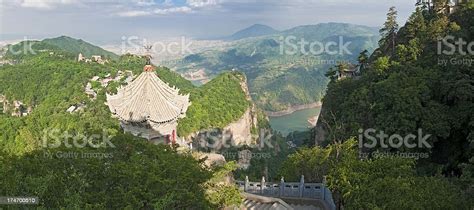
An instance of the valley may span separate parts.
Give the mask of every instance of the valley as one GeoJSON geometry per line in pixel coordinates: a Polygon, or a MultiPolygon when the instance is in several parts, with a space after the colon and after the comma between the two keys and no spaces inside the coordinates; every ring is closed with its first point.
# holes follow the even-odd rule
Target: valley
{"type": "MultiPolygon", "coordinates": [[[[179,37],[158,41],[157,50],[153,55],[153,61],[158,65],[166,66],[179,73],[187,79],[198,85],[204,84],[220,73],[226,71],[239,71],[245,73],[248,79],[248,83],[252,98],[258,107],[268,112],[283,111],[294,105],[310,104],[319,102],[324,94],[328,80],[325,76],[326,70],[330,67],[342,63],[356,63],[359,52],[366,50],[371,52],[377,47],[378,33],[376,28],[342,23],[325,23],[323,24],[297,26],[287,30],[279,31],[265,25],[257,24],[241,30],[229,36],[214,40],[198,40],[186,37],[179,37]],[[170,51],[163,51],[161,46],[170,46],[171,42],[178,45],[170,51]],[[327,47],[319,48],[309,44],[312,43],[326,45],[335,43],[336,47],[327,47]],[[342,51],[343,55],[334,55],[333,50],[342,51]]],[[[118,53],[118,45],[114,48],[107,47],[118,53]]],[[[126,49],[127,53],[134,46],[140,46],[135,44],[126,49]]]]}
{"type": "Polygon", "coordinates": [[[95,2],[91,1],[55,1],[0,1],[0,162],[0,209],[200,209],[209,210],[246,209],[311,210],[406,209],[474,209],[474,71],[472,67],[474,39],[474,2],[462,0],[420,0],[416,2],[388,1],[274,1],[168,0],[95,2]],[[19,203],[16,196],[24,196],[32,204],[19,203]],[[17,35],[42,39],[18,39],[17,35]]]}

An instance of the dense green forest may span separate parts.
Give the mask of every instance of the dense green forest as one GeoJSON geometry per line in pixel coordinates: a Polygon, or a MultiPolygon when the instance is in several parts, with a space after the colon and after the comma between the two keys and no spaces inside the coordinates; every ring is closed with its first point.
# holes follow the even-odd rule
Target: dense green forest
{"type": "MultiPolygon", "coordinates": [[[[474,3],[464,3],[453,14],[447,14],[443,1],[436,1],[434,6],[420,5],[402,28],[398,28],[396,20],[397,13],[394,7],[390,9],[387,20],[381,31],[380,47],[369,57],[362,53],[359,60],[360,75],[338,80],[338,74],[345,67],[337,66],[327,73],[331,81],[328,86],[319,122],[326,134],[324,139],[318,139],[317,143],[330,146],[326,148],[316,147],[312,149],[303,150],[291,157],[286,165],[286,174],[295,178],[299,172],[307,173],[323,168],[328,172],[329,185],[338,199],[338,203],[348,209],[374,208],[381,209],[473,209],[474,141],[474,69],[468,61],[474,61],[474,55],[466,53],[466,44],[451,54],[439,52],[440,45],[446,50],[450,49],[441,39],[452,36],[454,40],[447,40],[451,45],[460,38],[469,44],[474,36],[474,3]],[[342,143],[352,137],[357,138],[366,128],[402,136],[416,134],[421,129],[424,134],[430,134],[427,142],[432,147],[410,148],[405,146],[383,148],[379,142],[374,148],[361,147],[353,149],[357,144],[342,143]],[[416,158],[413,162],[400,157],[377,157],[378,154],[418,153],[427,154],[427,158],[416,158]],[[317,169],[309,168],[301,168],[301,164],[313,163],[317,169]],[[356,152],[369,155],[357,158],[356,152]],[[291,174],[295,166],[299,171],[291,174]]],[[[370,140],[359,137],[359,142],[368,143],[370,140]]],[[[388,145],[388,137],[383,142],[388,145]]],[[[322,177],[313,177],[316,181],[322,177]]]]}
{"type": "Polygon", "coordinates": [[[110,140],[114,147],[98,148],[68,148],[64,146],[54,149],[37,150],[22,156],[9,156],[0,152],[0,194],[5,195],[36,195],[40,200],[39,207],[51,209],[119,209],[123,208],[130,209],[214,209],[240,202],[240,197],[236,188],[232,187],[219,185],[220,178],[235,168],[232,164],[211,169],[202,166],[202,160],[196,160],[191,154],[183,153],[178,154],[176,150],[164,145],[153,145],[145,140],[128,135],[119,134],[110,140]]]}
{"type": "MultiPolygon", "coordinates": [[[[90,100],[84,92],[84,88],[89,79],[96,75],[103,76],[107,74],[116,75],[119,70],[130,70],[136,74],[140,73],[144,64],[143,59],[138,56],[130,55],[124,55],[118,60],[105,65],[76,62],[73,55],[63,56],[44,52],[24,60],[16,65],[6,65],[0,68],[0,77],[3,81],[0,85],[0,92],[10,101],[17,100],[21,101],[27,106],[33,109],[32,115],[19,119],[7,115],[9,114],[0,115],[4,119],[0,121],[7,128],[2,135],[1,145],[11,145],[11,147],[2,147],[3,150],[9,150],[21,153],[34,147],[39,140],[43,129],[50,127],[68,130],[72,129],[76,132],[83,132],[92,129],[104,128],[118,130],[118,121],[111,118],[109,111],[105,105],[105,91],[112,91],[120,84],[115,84],[103,89],[98,89],[98,100],[90,100]],[[64,111],[69,107],[84,102],[87,108],[83,111],[72,115],[64,111]],[[31,140],[33,144],[24,144],[31,140]]],[[[236,72],[224,73],[208,84],[198,88],[177,74],[164,67],[158,67],[156,72],[162,80],[173,86],[180,88],[182,93],[191,93],[191,104],[186,117],[181,120],[178,134],[184,136],[202,129],[213,128],[222,128],[240,118],[249,106],[244,93],[239,83],[244,80],[244,75],[236,72]]]]}
{"type": "MultiPolygon", "coordinates": [[[[207,167],[200,161],[193,159],[190,154],[179,152],[169,146],[157,146],[127,134],[123,135],[118,120],[112,117],[106,103],[106,92],[113,92],[121,85],[125,85],[125,81],[111,82],[105,89],[94,83],[93,87],[97,92],[97,99],[89,98],[84,91],[87,84],[94,75],[102,78],[115,76],[120,71],[130,70],[136,75],[142,72],[145,60],[137,55],[124,55],[105,64],[77,62],[75,53],[64,51],[41,42],[36,49],[44,49],[34,54],[25,54],[15,57],[17,62],[13,65],[4,65],[0,67],[0,92],[10,103],[15,100],[22,101],[25,107],[31,107],[32,112],[25,117],[12,117],[10,111],[0,113],[0,166],[1,180],[0,195],[22,195],[29,194],[41,197],[40,206],[50,208],[101,208],[128,207],[133,209],[153,207],[159,209],[213,209],[241,202],[238,190],[234,186],[223,185],[221,182],[225,175],[236,169],[235,164],[229,163],[222,167],[207,167]],[[45,147],[45,139],[57,140],[64,137],[67,141],[73,141],[94,135],[111,136],[115,148],[69,148],[63,144],[57,148],[45,147]],[[67,154],[87,155],[92,154],[108,154],[106,158],[63,157],[67,154]],[[83,105],[84,109],[71,113],[66,111],[71,105],[83,105]]],[[[203,128],[224,126],[240,118],[249,105],[244,93],[240,86],[240,81],[245,78],[242,74],[230,72],[222,74],[205,86],[198,88],[177,74],[164,67],[157,67],[156,73],[163,81],[181,89],[181,93],[190,93],[192,105],[187,118],[183,118],[183,133],[196,131],[203,128]]]]}
{"type": "Polygon", "coordinates": [[[246,80],[244,75],[237,72],[228,72],[220,75],[208,83],[191,92],[191,105],[186,113],[187,117],[179,121],[178,130],[179,134],[184,136],[203,129],[216,128],[223,128],[231,122],[235,121],[240,118],[249,107],[250,103],[246,98],[245,94],[242,90],[240,83],[246,80]]]}

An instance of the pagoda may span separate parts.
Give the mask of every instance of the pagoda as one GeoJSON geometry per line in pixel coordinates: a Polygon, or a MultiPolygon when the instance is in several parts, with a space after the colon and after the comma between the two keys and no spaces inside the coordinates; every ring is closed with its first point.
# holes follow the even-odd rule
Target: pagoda
{"type": "MultiPolygon", "coordinates": [[[[151,63],[151,57],[148,53],[146,56],[146,64],[142,73],[133,81],[124,87],[119,88],[116,95],[111,95],[107,94],[107,104],[113,115],[120,119],[121,125],[125,132],[129,132],[136,136],[139,136],[155,142],[175,143],[177,135],[176,130],[178,123],[178,119],[183,118],[190,104],[189,99],[189,94],[180,96],[178,88],[171,87],[160,79],[155,72],[155,68],[151,63]]],[[[145,47],[148,50],[152,49],[145,47]]]]}

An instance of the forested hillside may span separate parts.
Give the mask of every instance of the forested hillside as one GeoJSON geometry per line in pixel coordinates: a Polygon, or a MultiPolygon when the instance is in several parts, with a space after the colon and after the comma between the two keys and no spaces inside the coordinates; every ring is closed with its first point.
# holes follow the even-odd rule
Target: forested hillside
{"type": "MultiPolygon", "coordinates": [[[[101,89],[98,93],[98,100],[90,100],[84,92],[85,85],[94,76],[116,75],[119,70],[129,70],[137,74],[141,73],[145,61],[138,56],[130,55],[124,55],[119,60],[103,65],[92,63],[77,62],[74,56],[57,53],[52,55],[47,52],[43,52],[27,58],[17,65],[7,65],[0,67],[0,93],[10,101],[18,100],[24,103],[26,107],[32,107],[33,111],[29,116],[20,119],[0,114],[2,118],[1,122],[7,129],[2,135],[1,145],[10,145],[1,148],[5,150],[16,151],[13,153],[22,153],[38,146],[42,130],[51,127],[68,130],[72,130],[76,132],[95,131],[100,128],[113,129],[115,134],[118,130],[118,120],[112,119],[111,114],[103,103],[105,102],[105,91],[113,91],[121,84],[111,83],[107,88],[101,89]],[[67,108],[80,103],[84,103],[86,107],[83,112],[71,114],[65,112],[67,108]],[[19,126],[7,128],[11,124],[19,126]]],[[[198,88],[177,74],[164,67],[160,67],[155,71],[162,80],[181,89],[182,93],[191,93],[191,104],[186,118],[180,123],[179,134],[186,135],[206,128],[222,128],[240,118],[249,106],[249,104],[239,83],[244,80],[244,75],[236,72],[223,73],[208,84],[198,88]]]]}
{"type": "MultiPolygon", "coordinates": [[[[459,40],[469,43],[474,39],[474,2],[462,4],[454,13],[450,14],[444,10],[445,6],[440,0],[432,7],[420,5],[402,28],[398,28],[396,20],[397,13],[394,7],[389,11],[387,21],[381,31],[380,47],[369,58],[362,56],[359,63],[362,67],[358,76],[343,78],[339,77],[345,66],[336,66],[326,74],[331,78],[324,98],[322,111],[318,124],[326,134],[323,139],[317,139],[317,143],[331,146],[333,150],[324,151],[313,149],[314,154],[331,154],[340,144],[348,147],[336,149],[335,159],[328,158],[332,163],[322,161],[318,163],[334,164],[330,177],[332,189],[339,194],[340,204],[353,209],[372,207],[385,209],[402,208],[399,204],[409,203],[409,198],[398,198],[397,195],[414,193],[410,189],[425,189],[419,195],[431,194],[430,203],[424,203],[423,198],[416,199],[406,208],[417,209],[469,209],[473,207],[474,141],[474,69],[472,65],[474,55],[467,52],[466,44],[447,54],[441,50],[451,50],[450,45],[459,40]],[[412,134],[417,135],[422,132],[424,136],[428,135],[427,143],[432,146],[400,147],[384,147],[378,142],[374,148],[360,147],[362,143],[370,143],[365,137],[358,149],[349,149],[356,146],[355,142],[350,146],[345,140],[355,136],[361,142],[361,135],[368,129],[374,129],[389,135],[397,134],[403,137],[412,134]],[[368,160],[357,160],[355,155],[351,158],[338,156],[343,150],[348,153],[357,152],[367,154],[368,160]],[[440,203],[435,202],[435,193],[445,193],[456,201],[447,199],[440,203]],[[412,169],[401,177],[395,175],[401,163],[412,169]],[[414,161],[405,161],[404,154],[426,154],[427,157],[415,157],[414,161]],[[397,157],[380,159],[376,155],[382,153],[397,157]],[[359,171],[360,164],[376,168],[359,171]],[[407,173],[416,174],[413,178],[403,178],[407,173]],[[383,172],[378,176],[370,177],[377,171],[383,172]],[[429,189],[431,185],[437,185],[440,189],[429,189]],[[403,189],[404,183],[408,184],[409,189],[403,189]],[[396,204],[387,201],[389,196],[396,204]],[[457,193],[451,192],[450,189],[458,189],[457,193]],[[393,165],[385,168],[384,164],[393,165]]],[[[300,155],[293,157],[292,164],[304,157],[300,155]]],[[[389,144],[386,137],[383,143],[389,144]]]]}
{"type": "MultiPolygon", "coordinates": [[[[159,209],[214,209],[242,202],[239,193],[233,185],[223,185],[220,181],[236,167],[233,162],[221,167],[208,167],[188,154],[178,154],[177,150],[167,145],[157,146],[139,138],[123,133],[119,125],[119,119],[113,118],[106,104],[105,92],[115,92],[117,87],[127,84],[124,79],[109,82],[105,88],[97,81],[93,81],[93,89],[98,92],[96,98],[89,97],[85,92],[86,85],[96,75],[100,79],[113,78],[121,71],[130,71],[137,75],[142,72],[145,61],[142,57],[134,55],[125,55],[102,65],[94,62],[78,62],[75,52],[52,47],[44,42],[39,42],[36,53],[23,56],[16,56],[17,64],[0,66],[0,93],[9,104],[19,101],[32,112],[25,116],[11,116],[12,109],[0,113],[0,184],[0,194],[9,195],[32,194],[40,197],[40,206],[48,208],[101,208],[125,207],[136,209],[153,207],[159,209]],[[71,148],[66,142],[103,140],[109,138],[114,147],[104,147],[104,142],[97,148],[88,146],[71,148]],[[72,106],[82,107],[74,112],[65,111],[72,106]],[[50,147],[51,140],[62,145],[50,147]],[[87,139],[98,135],[101,139],[87,139]]],[[[182,93],[190,93],[192,105],[182,127],[184,135],[202,128],[222,127],[240,118],[249,105],[240,84],[243,75],[236,73],[225,73],[203,87],[197,88],[178,74],[165,67],[157,67],[156,73],[163,81],[179,88],[182,93]]]]}
{"type": "Polygon", "coordinates": [[[244,79],[244,75],[237,72],[226,72],[228,73],[223,73],[208,83],[198,88],[191,92],[191,105],[188,109],[186,118],[179,121],[178,128],[178,133],[183,136],[185,136],[203,129],[216,128],[222,128],[235,121],[240,118],[249,107],[251,102],[247,100],[240,84],[244,79]]]}

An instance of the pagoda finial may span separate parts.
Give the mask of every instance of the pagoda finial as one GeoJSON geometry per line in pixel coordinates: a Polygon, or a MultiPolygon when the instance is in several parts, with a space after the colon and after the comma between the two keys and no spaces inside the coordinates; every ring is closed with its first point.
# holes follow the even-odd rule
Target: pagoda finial
{"type": "Polygon", "coordinates": [[[145,72],[149,72],[154,71],[154,68],[151,63],[151,59],[152,57],[150,52],[152,48],[152,45],[144,45],[144,47],[146,51],[145,56],[144,56],[146,60],[146,65],[145,63],[144,70],[145,72]]]}
{"type": "Polygon", "coordinates": [[[146,49],[145,57],[146,61],[146,65],[151,65],[151,59],[152,57],[150,52],[152,48],[152,45],[144,45],[145,51],[146,49]]]}

